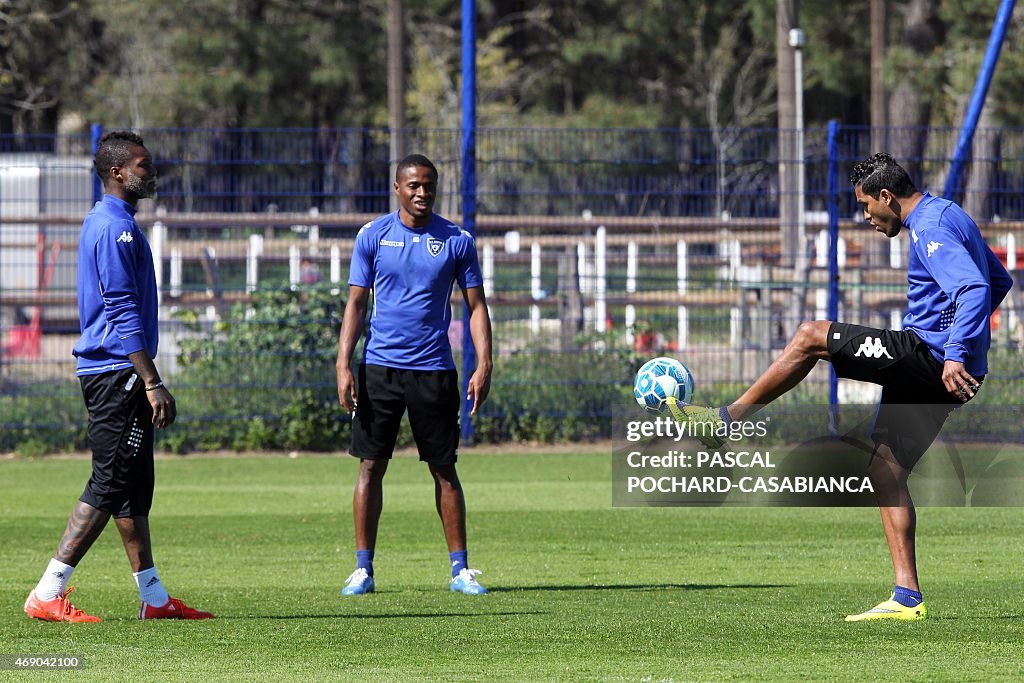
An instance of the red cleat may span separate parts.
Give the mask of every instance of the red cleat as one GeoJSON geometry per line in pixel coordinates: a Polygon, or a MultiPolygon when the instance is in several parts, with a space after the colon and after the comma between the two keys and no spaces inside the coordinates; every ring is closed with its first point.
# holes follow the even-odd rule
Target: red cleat
{"type": "Polygon", "coordinates": [[[31,617],[45,621],[79,623],[94,623],[102,620],[98,617],[87,614],[75,606],[67,599],[67,595],[73,591],[75,587],[70,587],[65,593],[47,601],[42,600],[36,597],[34,589],[29,595],[24,605],[24,612],[31,617]]]}
{"type": "Polygon", "coordinates": [[[215,618],[212,613],[197,610],[187,606],[180,600],[171,597],[169,601],[166,605],[159,607],[155,607],[144,602],[141,603],[139,613],[139,619],[143,620],[154,619],[175,619],[198,620],[215,618]]]}

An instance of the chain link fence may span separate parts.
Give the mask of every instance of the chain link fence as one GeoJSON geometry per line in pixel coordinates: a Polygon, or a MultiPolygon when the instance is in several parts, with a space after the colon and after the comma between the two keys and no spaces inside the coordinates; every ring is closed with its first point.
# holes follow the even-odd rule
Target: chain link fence
{"type": "MultiPolygon", "coordinates": [[[[640,363],[657,354],[683,359],[697,377],[697,401],[716,404],[733,398],[767,366],[802,320],[826,318],[829,289],[829,201],[838,206],[839,320],[897,328],[906,302],[906,236],[886,242],[860,222],[845,171],[884,141],[924,188],[939,192],[957,131],[942,129],[876,131],[850,127],[838,135],[838,158],[829,158],[825,128],[804,131],[804,161],[777,158],[793,130],[480,130],[477,135],[477,241],[494,328],[495,374],[491,397],[472,426],[481,440],[567,440],[609,437],[612,411],[631,402],[631,377],[640,363]],[[780,188],[780,165],[798,164],[804,188],[780,188]],[[840,166],[840,190],[831,198],[827,185],[829,162],[840,166]]],[[[333,364],[353,239],[361,224],[392,209],[390,139],[387,130],[242,130],[142,130],[161,174],[159,198],[142,201],[138,218],[153,248],[160,290],[161,346],[157,364],[179,402],[179,423],[160,436],[160,447],[176,451],[224,448],[345,448],[349,426],[336,401],[333,364]]],[[[0,138],[0,451],[39,452],[85,447],[85,419],[70,353],[78,332],[75,286],[78,230],[99,189],[91,173],[90,136],[0,138]]],[[[1024,208],[1024,130],[978,130],[973,163],[959,198],[978,222],[990,244],[1015,272],[1024,208]]],[[[992,370],[980,399],[1015,413],[1019,406],[1020,295],[1017,288],[993,319],[992,370]]],[[[448,130],[403,130],[404,147],[431,156],[441,172],[437,213],[461,221],[460,132],[448,130]]],[[[801,405],[828,402],[828,365],[823,364],[782,402],[798,412],[801,405]]],[[[874,399],[872,386],[841,383],[840,402],[864,403],[874,399]]],[[[1020,439],[1020,429],[1011,425],[975,429],[977,437],[1020,439]]],[[[457,356],[461,355],[461,300],[456,292],[451,337],[457,356]]]]}

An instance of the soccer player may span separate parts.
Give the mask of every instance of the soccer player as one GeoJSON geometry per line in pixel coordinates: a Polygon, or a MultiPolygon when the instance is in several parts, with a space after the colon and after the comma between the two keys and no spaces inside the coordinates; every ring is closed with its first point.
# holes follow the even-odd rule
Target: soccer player
{"type": "Polygon", "coordinates": [[[350,291],[339,336],[336,372],[339,401],[346,411],[354,411],[351,453],[361,461],[353,498],[357,567],[347,580],[341,595],[360,595],[375,591],[373,560],[383,496],[382,485],[396,442],[401,419],[406,410],[421,460],[425,461],[434,481],[436,505],[448,547],[451,570],[450,591],[474,595],[487,593],[468,564],[464,493],[456,471],[460,401],[457,376],[448,337],[451,314],[450,294],[457,283],[470,312],[470,328],[478,364],[466,387],[474,415],[488,395],[492,366],[490,321],[473,237],[433,211],[439,174],[429,158],[418,154],[405,157],[397,166],[394,190],[399,200],[399,211],[375,219],[360,230],[355,241],[349,279],[350,291]],[[363,326],[372,291],[373,302],[363,361],[358,368],[358,380],[352,376],[352,355],[363,326]]]}
{"type": "Polygon", "coordinates": [[[928,615],[918,581],[915,545],[916,514],[907,484],[911,471],[933,441],[951,411],[976,396],[988,371],[987,353],[991,344],[989,318],[1012,287],[1012,278],[986,244],[974,222],[956,203],[918,191],[906,171],[888,154],[878,153],[855,165],[849,178],[867,224],[890,239],[896,237],[905,226],[910,232],[908,307],[901,330],[884,330],[831,321],[803,322],[782,353],[733,404],[717,409],[678,404],[669,406],[677,420],[696,422],[694,433],[709,447],[720,447],[725,424],[745,418],[796,386],[820,360],[830,360],[838,376],[882,385],[881,398],[872,433],[874,449],[867,471],[880,505],[882,522],[895,573],[895,588],[890,599],[863,613],[847,616],[847,621],[884,619],[919,620],[928,615]]]}
{"type": "Polygon", "coordinates": [[[213,617],[169,596],[158,575],[153,559],[148,518],[154,492],[153,427],[167,428],[176,419],[176,402],[160,377],[153,360],[158,348],[157,290],[152,252],[134,217],[139,199],[155,196],[157,172],[141,137],[131,132],[113,131],[102,136],[93,162],[105,193],[85,218],[79,241],[77,286],[81,336],[73,351],[89,419],[88,437],[92,453],[92,474],[72,512],[57,549],[38,584],[25,601],[24,610],[31,617],[54,622],[100,622],[99,618],[85,613],[67,599],[71,575],[113,515],[140,593],[139,619],[205,619],[213,617]]]}

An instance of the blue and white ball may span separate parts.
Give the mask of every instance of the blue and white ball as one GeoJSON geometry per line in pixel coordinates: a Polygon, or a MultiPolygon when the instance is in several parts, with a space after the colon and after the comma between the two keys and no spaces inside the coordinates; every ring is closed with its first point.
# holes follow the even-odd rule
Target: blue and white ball
{"type": "Polygon", "coordinates": [[[670,397],[675,397],[679,402],[690,403],[694,389],[693,375],[683,363],[673,358],[659,357],[648,361],[638,370],[634,383],[634,395],[638,404],[648,410],[659,411],[664,409],[666,400],[670,397]]]}

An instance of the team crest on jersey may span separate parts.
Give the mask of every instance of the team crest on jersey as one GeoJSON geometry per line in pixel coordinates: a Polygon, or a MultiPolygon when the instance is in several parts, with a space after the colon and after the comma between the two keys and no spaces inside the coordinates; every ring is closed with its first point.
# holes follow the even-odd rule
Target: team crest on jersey
{"type": "Polygon", "coordinates": [[[437,256],[441,251],[443,247],[444,243],[442,240],[431,237],[432,238],[428,238],[426,243],[428,251],[432,256],[437,256]]]}

